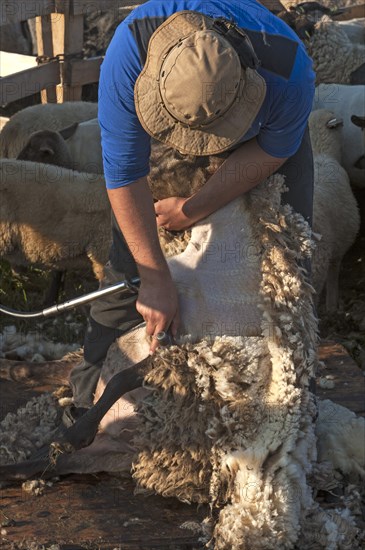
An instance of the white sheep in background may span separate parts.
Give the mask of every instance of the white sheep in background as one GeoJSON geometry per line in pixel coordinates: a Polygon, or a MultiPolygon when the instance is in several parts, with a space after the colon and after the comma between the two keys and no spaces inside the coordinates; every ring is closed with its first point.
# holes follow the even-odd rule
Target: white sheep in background
{"type": "Polygon", "coordinates": [[[321,238],[313,254],[312,269],[313,285],[319,295],[326,282],[326,305],[328,311],[335,310],[338,302],[338,280],[340,267],[343,256],[353,243],[360,226],[360,218],[358,208],[350,186],[348,175],[341,165],[341,141],[339,128],[341,123],[334,116],[332,112],[324,110],[319,110],[311,113],[309,120],[309,125],[314,157],[314,173],[315,181],[314,204],[314,231],[320,233],[321,238]]]}
{"type": "Polygon", "coordinates": [[[17,157],[20,160],[30,160],[33,162],[42,162],[67,167],[81,172],[98,173],[103,173],[103,169],[101,143],[101,134],[97,118],[79,123],[75,123],[71,126],[58,131],[50,130],[42,130],[32,133],[27,142],[22,150],[17,157]]]}
{"type": "Polygon", "coordinates": [[[365,45],[357,44],[353,44],[348,37],[346,33],[337,23],[327,16],[323,16],[321,20],[316,23],[313,34],[306,42],[307,50],[313,61],[317,84],[324,83],[334,83],[351,84],[351,74],[358,69],[364,64],[365,54],[365,45]]]}
{"type": "Polygon", "coordinates": [[[365,40],[365,17],[361,18],[342,21],[337,22],[341,29],[345,32],[349,39],[353,43],[364,44],[365,40]]]}
{"type": "Polygon", "coordinates": [[[50,269],[73,269],[84,268],[91,262],[96,277],[101,278],[103,274],[103,266],[107,260],[111,240],[110,221],[110,207],[106,192],[104,178],[99,175],[78,172],[55,166],[8,159],[0,159],[0,190],[1,194],[0,215],[0,255],[15,265],[34,263],[50,269]]]}
{"type": "Polygon", "coordinates": [[[83,102],[68,102],[63,104],[42,104],[29,107],[20,111],[11,117],[0,133],[0,158],[16,158],[25,145],[30,135],[39,130],[59,130],[67,127],[76,122],[80,122],[97,117],[97,103],[83,102]]]}
{"type": "Polygon", "coordinates": [[[365,85],[354,86],[335,84],[321,84],[316,88],[315,97],[313,103],[313,110],[322,109],[327,109],[333,112],[335,116],[343,119],[343,126],[341,134],[341,163],[347,172],[352,184],[357,187],[365,187],[365,169],[359,168],[358,163],[359,159],[364,156],[364,139],[361,129],[352,123],[351,118],[354,115],[361,117],[365,116],[365,85]]]}

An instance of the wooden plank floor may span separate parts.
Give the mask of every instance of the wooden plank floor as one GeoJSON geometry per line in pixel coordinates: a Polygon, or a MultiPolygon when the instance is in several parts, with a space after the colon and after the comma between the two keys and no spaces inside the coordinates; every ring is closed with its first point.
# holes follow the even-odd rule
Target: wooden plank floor
{"type": "Polygon", "coordinates": [[[354,360],[349,355],[342,345],[332,342],[323,342],[320,347],[319,352],[319,358],[324,364],[319,370],[317,378],[317,395],[323,399],[330,399],[337,403],[350,409],[359,415],[365,416],[365,373],[359,368],[354,360]],[[322,389],[318,383],[318,378],[330,376],[334,383],[334,388],[328,389],[322,389]]]}
{"type": "MultiPolygon", "coordinates": [[[[1,490],[0,511],[1,538],[0,550],[30,550],[32,540],[47,546],[58,542],[60,550],[105,550],[190,550],[202,548],[198,534],[180,527],[186,522],[200,522],[207,514],[207,508],[181,504],[176,500],[153,496],[134,495],[134,486],[131,480],[102,474],[91,476],[70,475],[46,488],[42,496],[27,495],[20,487],[9,487],[1,490]]],[[[341,345],[331,342],[323,342],[320,348],[320,358],[324,363],[317,378],[331,376],[335,386],[331,389],[317,388],[317,394],[323,398],[328,398],[353,410],[358,414],[365,415],[364,394],[365,376],[341,345]]],[[[42,385],[29,387],[19,382],[0,380],[0,387],[2,400],[1,416],[23,404],[33,396],[50,387],[42,385]]]]}

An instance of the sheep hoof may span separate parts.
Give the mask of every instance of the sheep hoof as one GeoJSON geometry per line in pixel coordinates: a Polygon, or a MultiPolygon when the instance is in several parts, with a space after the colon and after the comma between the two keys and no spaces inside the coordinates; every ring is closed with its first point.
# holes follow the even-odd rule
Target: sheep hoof
{"type": "Polygon", "coordinates": [[[63,429],[57,438],[54,443],[61,445],[63,452],[70,452],[89,446],[93,441],[97,433],[100,420],[99,418],[95,416],[95,412],[92,407],[80,417],[73,425],[66,429],[63,429]]]}

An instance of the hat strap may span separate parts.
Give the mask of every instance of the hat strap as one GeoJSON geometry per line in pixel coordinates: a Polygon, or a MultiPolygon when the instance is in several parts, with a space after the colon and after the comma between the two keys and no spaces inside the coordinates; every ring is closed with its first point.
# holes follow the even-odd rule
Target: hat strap
{"type": "Polygon", "coordinates": [[[213,20],[213,30],[224,36],[224,37],[236,51],[240,59],[241,65],[244,69],[248,68],[257,69],[261,63],[256,54],[248,37],[235,23],[224,18],[220,17],[213,20]]]}

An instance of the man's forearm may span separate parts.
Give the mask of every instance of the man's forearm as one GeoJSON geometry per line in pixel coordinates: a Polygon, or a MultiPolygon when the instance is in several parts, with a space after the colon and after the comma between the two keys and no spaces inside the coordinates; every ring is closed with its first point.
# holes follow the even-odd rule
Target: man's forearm
{"type": "Polygon", "coordinates": [[[154,208],[152,195],[148,186],[146,178],[142,178],[129,185],[115,189],[108,190],[109,199],[118,223],[135,260],[139,271],[142,278],[147,275],[150,279],[155,276],[157,277],[163,272],[169,273],[168,267],[160,246],[157,231],[156,218],[154,208]]]}
{"type": "Polygon", "coordinates": [[[189,218],[195,221],[199,220],[209,215],[257,185],[263,181],[277,170],[287,159],[276,158],[269,155],[260,148],[255,139],[245,143],[232,153],[202,188],[185,202],[183,209],[184,214],[189,218]]]}

